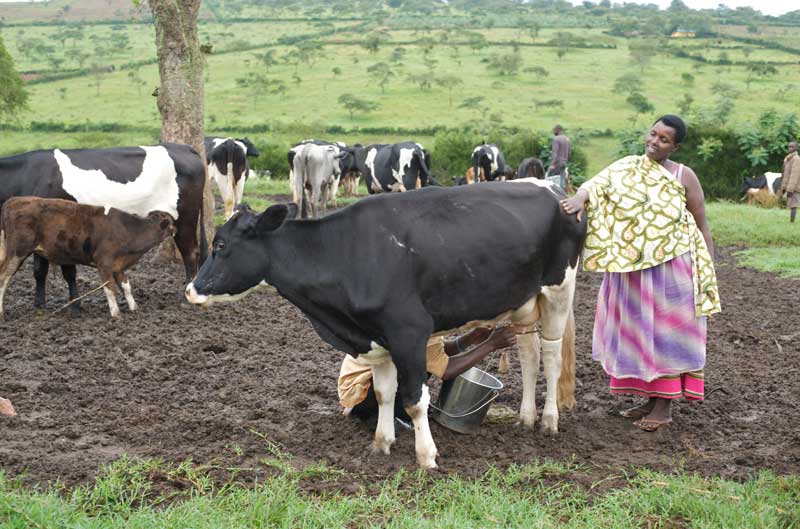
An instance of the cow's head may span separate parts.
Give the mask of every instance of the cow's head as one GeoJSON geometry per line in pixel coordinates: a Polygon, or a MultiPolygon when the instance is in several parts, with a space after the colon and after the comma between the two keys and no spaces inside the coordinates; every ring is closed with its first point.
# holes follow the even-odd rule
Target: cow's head
{"type": "Polygon", "coordinates": [[[266,286],[269,258],[265,243],[268,238],[283,226],[286,221],[296,217],[298,210],[296,204],[274,204],[259,215],[245,204],[237,206],[232,217],[217,231],[213,241],[211,254],[202,265],[197,275],[186,288],[185,293],[187,299],[190,303],[205,306],[213,303],[235,301],[242,298],[257,288],[266,286]]]}
{"type": "Polygon", "coordinates": [[[256,148],[249,138],[245,137],[246,138],[240,138],[236,140],[245,145],[246,149],[246,156],[259,157],[260,153],[256,148]]]}
{"type": "Polygon", "coordinates": [[[160,241],[164,240],[175,235],[176,229],[175,221],[170,214],[162,211],[153,211],[148,214],[147,218],[160,241]]]}

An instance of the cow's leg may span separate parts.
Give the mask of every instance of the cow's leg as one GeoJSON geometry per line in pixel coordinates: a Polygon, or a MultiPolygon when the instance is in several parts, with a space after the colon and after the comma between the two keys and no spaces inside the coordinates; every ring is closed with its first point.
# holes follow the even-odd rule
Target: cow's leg
{"type": "Polygon", "coordinates": [[[534,425],[537,417],[535,398],[536,388],[536,383],[538,375],[540,360],[541,345],[538,333],[531,329],[527,332],[517,336],[517,345],[522,374],[523,386],[523,390],[520,411],[520,424],[531,429],[534,425]]]}
{"type": "Polygon", "coordinates": [[[398,390],[406,412],[413,421],[415,432],[415,450],[418,465],[423,468],[431,469],[437,467],[436,461],[437,449],[431,434],[428,418],[428,409],[430,401],[426,372],[426,345],[430,332],[421,333],[410,330],[398,332],[398,336],[389,338],[391,355],[398,372],[398,390]]]}
{"type": "Polygon", "coordinates": [[[103,289],[106,295],[112,319],[113,318],[120,318],[120,311],[116,300],[116,296],[114,288],[115,283],[115,279],[110,267],[102,266],[98,263],[98,271],[100,276],[101,284],[104,284],[103,289]]]}
{"type": "Polygon", "coordinates": [[[80,300],[76,300],[79,296],[76,277],[77,277],[77,267],[73,265],[62,265],[61,268],[62,276],[67,283],[69,293],[68,297],[70,302],[75,301],[69,306],[70,313],[74,316],[80,315],[80,300]]]}
{"type": "Polygon", "coordinates": [[[379,407],[378,420],[372,451],[389,455],[391,445],[395,442],[394,413],[397,385],[397,371],[391,359],[387,358],[384,362],[372,366],[374,388],[379,407]]]}
{"type": "Polygon", "coordinates": [[[132,295],[132,289],[130,284],[123,270],[114,273],[115,280],[122,290],[128,306],[129,311],[135,311],[137,307],[136,303],[132,295]]]}
{"type": "Polygon", "coordinates": [[[221,173],[216,170],[214,177],[224,204],[225,218],[226,222],[232,215],[234,206],[233,185],[232,177],[230,175],[221,173]]]}
{"type": "Polygon", "coordinates": [[[42,308],[45,306],[46,298],[46,281],[49,268],[49,261],[45,258],[38,255],[34,255],[34,276],[36,285],[35,290],[34,307],[38,308],[42,308]]]}
{"type": "MultiPolygon", "coordinates": [[[[546,399],[542,417],[542,430],[553,433],[558,431],[558,405],[559,383],[574,384],[574,379],[570,381],[560,381],[562,366],[562,338],[572,311],[572,304],[574,295],[576,268],[567,268],[564,280],[561,285],[549,287],[543,287],[539,298],[539,307],[541,314],[542,338],[542,358],[545,378],[547,383],[546,399]]],[[[568,362],[574,363],[574,344],[571,358],[567,358],[568,362]]],[[[574,368],[570,367],[570,372],[574,378],[574,368]]]]}
{"type": "Polygon", "coordinates": [[[7,255],[6,254],[5,259],[0,260],[0,320],[4,320],[3,304],[4,294],[11,279],[27,257],[19,257],[7,255]]]}
{"type": "Polygon", "coordinates": [[[244,173],[235,184],[234,193],[234,202],[233,206],[234,208],[242,202],[245,183],[246,179],[244,173]]]}
{"type": "MultiPolygon", "coordinates": [[[[187,284],[196,274],[199,267],[200,252],[198,242],[198,225],[200,214],[199,209],[191,208],[188,208],[178,211],[178,218],[176,222],[174,240],[177,247],[181,255],[185,269],[187,284]]],[[[202,203],[198,201],[199,207],[202,208],[202,203]]]]}

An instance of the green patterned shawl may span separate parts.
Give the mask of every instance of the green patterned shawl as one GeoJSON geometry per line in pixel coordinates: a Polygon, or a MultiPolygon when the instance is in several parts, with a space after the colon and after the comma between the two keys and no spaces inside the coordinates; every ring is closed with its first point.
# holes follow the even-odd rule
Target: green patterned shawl
{"type": "Polygon", "coordinates": [[[709,315],[721,311],[717,282],[710,253],[693,216],[686,207],[685,189],[666,169],[646,156],[629,156],[613,163],[580,187],[589,193],[589,203],[587,208],[588,230],[583,252],[583,268],[588,271],[626,272],[646,269],[665,262],[691,251],[696,315],[709,315]]]}

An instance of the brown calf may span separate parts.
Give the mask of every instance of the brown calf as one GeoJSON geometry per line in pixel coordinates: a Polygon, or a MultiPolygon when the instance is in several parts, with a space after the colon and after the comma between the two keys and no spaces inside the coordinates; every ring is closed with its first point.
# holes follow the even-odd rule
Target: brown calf
{"type": "Polygon", "coordinates": [[[113,286],[115,279],[123,291],[130,310],[135,310],[136,305],[131,293],[131,288],[124,272],[133,265],[149,250],[174,233],[174,221],[169,214],[159,211],[151,212],[145,219],[116,209],[90,206],[64,200],[33,197],[15,197],[5,202],[0,213],[0,319],[3,319],[3,296],[12,277],[29,255],[36,254],[58,265],[89,265],[97,268],[107,297],[112,318],[120,315],[113,286]]]}

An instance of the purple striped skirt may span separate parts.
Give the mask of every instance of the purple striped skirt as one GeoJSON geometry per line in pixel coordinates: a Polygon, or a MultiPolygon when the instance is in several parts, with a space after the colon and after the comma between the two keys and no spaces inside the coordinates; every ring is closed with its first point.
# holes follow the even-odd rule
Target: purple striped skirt
{"type": "MultiPolygon", "coordinates": [[[[663,397],[663,381],[654,382],[661,378],[684,380],[680,375],[701,371],[705,365],[706,349],[706,317],[695,317],[691,254],[687,253],[660,265],[645,270],[623,273],[605,272],[598,296],[593,335],[593,359],[600,362],[605,370],[612,378],[612,392],[626,392],[649,395],[648,384],[653,383],[653,393],[663,397]]],[[[694,398],[702,398],[702,387],[693,387],[690,394],[694,398]]],[[[691,396],[683,391],[674,396],[691,396]]],[[[703,376],[698,373],[700,382],[703,376]]]]}

